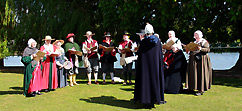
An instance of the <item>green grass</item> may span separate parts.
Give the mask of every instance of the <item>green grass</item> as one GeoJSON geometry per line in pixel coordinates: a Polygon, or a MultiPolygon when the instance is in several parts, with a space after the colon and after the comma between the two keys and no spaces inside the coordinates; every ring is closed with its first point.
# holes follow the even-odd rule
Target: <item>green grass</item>
{"type": "Polygon", "coordinates": [[[23,74],[13,73],[0,73],[0,111],[6,111],[4,110],[15,111],[20,111],[24,110],[39,111],[39,110],[44,111],[60,111],[58,110],[69,111],[109,111],[140,110],[144,110],[171,111],[186,111],[203,110],[216,111],[232,110],[237,111],[242,109],[242,79],[228,78],[214,78],[212,89],[208,91],[202,96],[195,96],[192,94],[165,94],[165,99],[167,102],[167,104],[161,105],[154,105],[157,107],[152,109],[148,109],[142,108],[142,105],[129,100],[133,98],[133,93],[134,85],[126,85],[118,84],[96,85],[94,84],[90,85],[86,85],[86,79],[77,79],[80,84],[79,86],[61,88],[51,92],[38,96],[34,98],[27,98],[22,95],[22,90],[23,74]]]}

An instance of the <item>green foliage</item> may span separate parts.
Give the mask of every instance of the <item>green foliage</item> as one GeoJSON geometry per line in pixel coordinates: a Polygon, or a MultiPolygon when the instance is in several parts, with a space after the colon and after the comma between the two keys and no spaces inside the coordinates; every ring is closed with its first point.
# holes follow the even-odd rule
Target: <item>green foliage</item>
{"type": "Polygon", "coordinates": [[[135,40],[139,38],[135,33],[144,28],[146,22],[150,22],[154,27],[155,32],[159,34],[162,41],[166,41],[168,38],[167,33],[170,29],[176,31],[176,35],[184,44],[194,41],[193,34],[196,30],[200,30],[204,33],[204,37],[211,43],[221,42],[228,43],[238,39],[242,37],[241,30],[242,19],[241,10],[242,8],[240,0],[227,0],[223,1],[219,0],[160,0],[83,0],[31,0],[4,0],[0,2],[1,7],[6,7],[0,11],[1,23],[1,32],[7,32],[7,39],[12,46],[11,51],[16,50],[21,52],[26,46],[27,40],[30,38],[34,38],[39,44],[39,46],[43,44],[42,40],[46,35],[50,35],[56,39],[65,39],[68,33],[74,33],[76,36],[75,40],[79,45],[87,38],[83,36],[89,29],[96,34],[93,38],[101,42],[104,31],[109,31],[115,37],[113,38],[118,44],[122,39],[122,35],[125,30],[131,33],[131,39],[135,40]],[[4,10],[8,8],[8,12],[4,10]]]}
{"type": "Polygon", "coordinates": [[[9,51],[7,47],[7,41],[5,40],[6,41],[1,42],[3,41],[0,41],[0,59],[1,59],[9,55],[9,51]]]}
{"type": "Polygon", "coordinates": [[[14,9],[14,5],[12,0],[3,0],[5,1],[1,1],[0,4],[1,7],[6,7],[0,10],[1,19],[0,24],[1,22],[0,29],[0,59],[4,58],[4,57],[9,55],[10,54],[9,51],[9,46],[8,44],[9,36],[11,36],[15,25],[15,15],[13,9],[14,9]]]}

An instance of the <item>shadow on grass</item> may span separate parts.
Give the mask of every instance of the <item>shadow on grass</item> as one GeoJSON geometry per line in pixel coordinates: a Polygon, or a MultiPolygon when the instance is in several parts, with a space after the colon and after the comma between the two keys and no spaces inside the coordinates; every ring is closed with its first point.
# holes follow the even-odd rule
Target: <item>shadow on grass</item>
{"type": "Polygon", "coordinates": [[[143,104],[137,103],[136,103],[133,101],[125,100],[121,100],[116,98],[112,96],[102,96],[100,97],[91,97],[88,99],[79,99],[82,101],[87,101],[85,102],[91,103],[102,104],[112,106],[125,108],[130,109],[148,109],[150,108],[146,108],[143,104]]]}
{"type": "Polygon", "coordinates": [[[9,89],[19,90],[23,90],[23,87],[9,87],[9,89]]]}
{"type": "Polygon", "coordinates": [[[23,87],[9,87],[9,89],[12,89],[16,91],[0,91],[0,95],[4,95],[11,94],[11,95],[16,94],[23,94],[23,87]]]}
{"type": "Polygon", "coordinates": [[[12,94],[10,95],[15,94],[23,94],[23,91],[0,91],[0,95],[3,95],[12,94]]]}
{"type": "Polygon", "coordinates": [[[213,85],[218,85],[229,86],[233,87],[242,88],[242,79],[236,78],[221,77],[215,77],[217,78],[213,78],[213,85]]]}

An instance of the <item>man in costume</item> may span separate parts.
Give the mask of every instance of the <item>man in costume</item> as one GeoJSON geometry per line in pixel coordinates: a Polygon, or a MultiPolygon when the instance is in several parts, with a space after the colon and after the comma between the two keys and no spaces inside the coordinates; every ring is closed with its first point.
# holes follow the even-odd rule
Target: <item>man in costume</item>
{"type": "Polygon", "coordinates": [[[52,56],[53,52],[54,54],[56,50],[56,46],[55,46],[51,44],[51,40],[55,40],[51,38],[52,37],[48,35],[41,41],[45,41],[45,44],[42,46],[41,46],[40,50],[46,53],[46,60],[45,58],[43,63],[42,61],[43,70],[42,68],[43,86],[46,92],[50,91],[54,91],[58,86],[57,75],[57,70],[56,65],[55,56],[52,56]]]}
{"type": "Polygon", "coordinates": [[[97,62],[99,61],[98,58],[97,51],[98,53],[98,44],[96,40],[92,39],[92,36],[96,34],[92,34],[92,32],[91,31],[87,31],[85,36],[87,37],[87,40],[81,44],[83,44],[83,45],[82,49],[84,54],[86,58],[84,61],[84,65],[85,65],[87,70],[88,82],[87,84],[90,85],[91,83],[91,73],[94,72],[95,84],[99,84],[97,80],[98,76],[99,63],[97,62]]]}
{"type": "Polygon", "coordinates": [[[74,67],[69,70],[67,70],[67,71],[69,78],[70,82],[70,86],[76,85],[80,85],[76,82],[76,76],[79,72],[78,73],[79,61],[81,61],[81,57],[80,57],[74,53],[67,50],[70,50],[68,49],[79,51],[81,52],[81,49],[79,45],[75,42],[74,41],[75,35],[73,33],[69,33],[66,38],[67,42],[65,45],[64,50],[65,50],[65,54],[69,61],[72,63],[73,66],[74,67]]]}
{"type": "Polygon", "coordinates": [[[42,88],[41,85],[42,83],[41,70],[40,62],[33,59],[38,56],[36,54],[37,52],[38,51],[36,47],[37,44],[35,40],[31,38],[31,39],[28,40],[28,45],[25,49],[23,53],[23,58],[22,56],[21,62],[25,65],[24,76],[24,82],[23,87],[24,95],[27,97],[34,97],[35,95],[36,94],[41,95],[41,93],[39,92],[42,88]]]}
{"type": "Polygon", "coordinates": [[[126,30],[123,35],[123,39],[125,40],[120,43],[119,44],[118,50],[121,56],[120,65],[122,65],[123,69],[124,79],[124,83],[122,84],[127,84],[127,74],[129,77],[129,83],[132,83],[131,79],[132,73],[132,68],[133,62],[126,64],[128,63],[122,62],[124,59],[124,58],[133,56],[133,41],[129,39],[130,37],[130,32],[129,34],[126,30]],[[125,49],[130,49],[128,50],[125,49]]]}
{"type": "Polygon", "coordinates": [[[163,63],[163,59],[161,42],[157,36],[153,35],[154,32],[153,27],[151,24],[147,24],[145,28],[145,33],[147,34],[143,40],[141,41],[140,46],[138,50],[138,57],[136,71],[135,87],[134,96],[134,100],[146,105],[149,107],[154,107],[154,104],[162,104],[166,103],[164,100],[164,80],[163,63]]]}
{"type": "Polygon", "coordinates": [[[106,51],[108,50],[104,48],[100,49],[99,50],[100,55],[101,67],[103,74],[103,84],[105,84],[106,83],[105,78],[107,73],[110,73],[111,79],[112,81],[111,82],[112,84],[116,83],[114,81],[114,62],[118,61],[117,60],[116,55],[115,57],[116,53],[115,46],[113,42],[112,41],[112,37],[110,33],[108,32],[106,32],[104,37],[106,38],[103,41],[100,45],[101,45],[108,48],[108,47],[110,48],[111,47],[115,47],[110,51],[106,51]]]}

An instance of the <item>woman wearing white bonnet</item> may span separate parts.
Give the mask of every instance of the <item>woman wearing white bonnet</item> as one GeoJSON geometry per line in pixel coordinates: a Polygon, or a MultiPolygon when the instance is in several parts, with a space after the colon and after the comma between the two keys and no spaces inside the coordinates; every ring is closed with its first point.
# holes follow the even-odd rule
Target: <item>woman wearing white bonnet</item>
{"type": "Polygon", "coordinates": [[[43,88],[40,85],[42,80],[41,73],[41,69],[39,61],[34,60],[34,58],[38,56],[36,54],[38,50],[36,47],[37,42],[33,39],[32,38],[28,40],[28,45],[25,49],[23,53],[23,57],[21,58],[21,62],[23,63],[25,67],[24,72],[24,78],[23,91],[25,96],[28,97],[35,97],[36,94],[41,95],[41,94],[39,91],[43,88]]]}
{"type": "Polygon", "coordinates": [[[199,45],[196,51],[190,51],[190,55],[188,65],[186,77],[186,86],[184,86],[190,90],[197,90],[199,91],[195,94],[198,95],[196,96],[203,95],[204,92],[211,88],[212,80],[212,71],[210,58],[208,54],[209,51],[210,53],[210,49],[209,44],[207,40],[203,38],[203,34],[200,30],[196,30],[194,34],[194,38],[197,40],[193,42],[199,45]]]}
{"type": "Polygon", "coordinates": [[[182,83],[184,82],[183,80],[185,79],[186,69],[187,64],[186,59],[184,55],[182,50],[181,41],[177,38],[175,36],[175,32],[172,30],[168,32],[168,34],[169,38],[166,43],[170,42],[168,41],[172,41],[175,43],[171,46],[171,50],[166,50],[163,61],[164,61],[164,65],[165,85],[165,92],[168,93],[174,94],[178,94],[182,92],[183,87],[182,83]]]}

